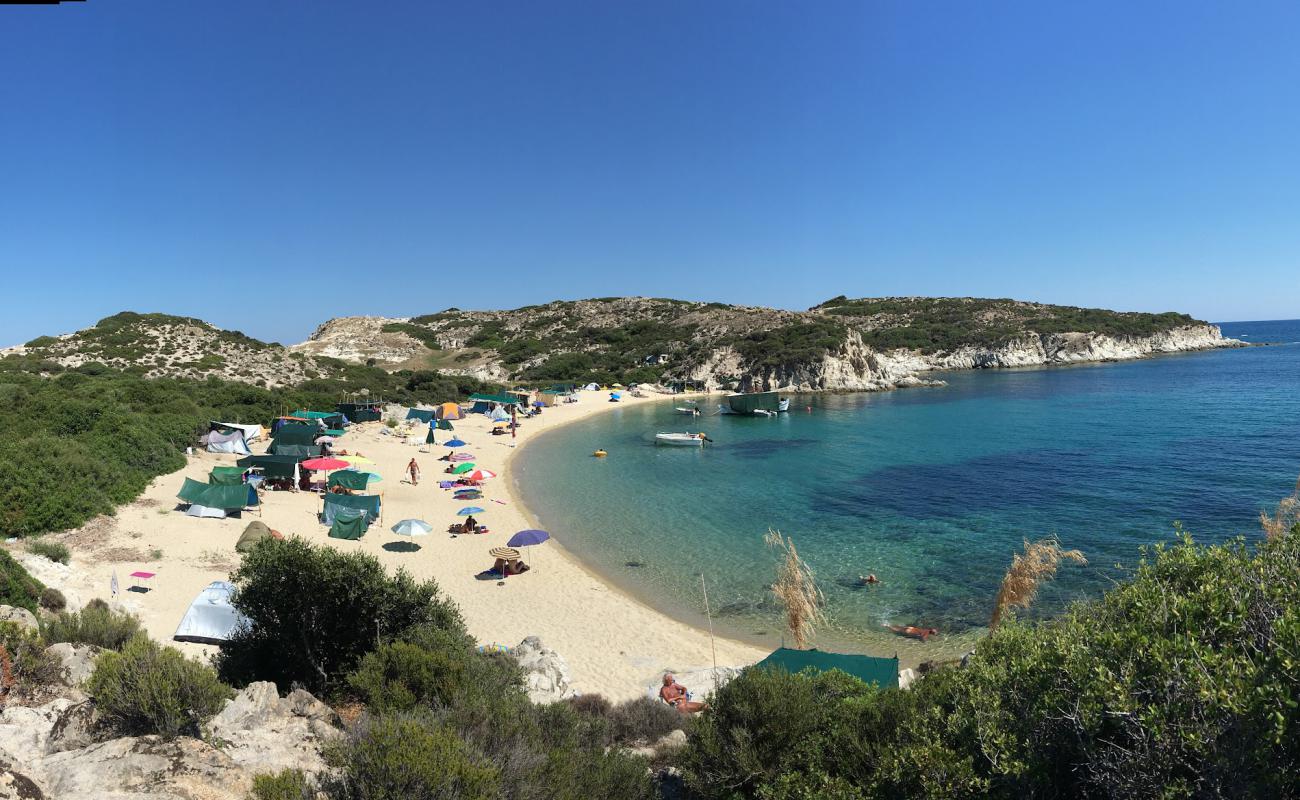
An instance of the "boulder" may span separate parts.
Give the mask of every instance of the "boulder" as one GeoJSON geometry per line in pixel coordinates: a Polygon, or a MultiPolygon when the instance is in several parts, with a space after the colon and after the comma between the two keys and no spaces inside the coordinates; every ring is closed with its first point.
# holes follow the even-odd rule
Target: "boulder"
{"type": "Polygon", "coordinates": [[[50,733],[57,719],[73,703],[60,697],[43,705],[32,707],[9,705],[0,715],[0,750],[12,756],[16,763],[26,766],[41,758],[45,753],[50,733]]]}
{"type": "Polygon", "coordinates": [[[334,711],[306,691],[298,689],[281,699],[274,683],[257,681],[239,692],[208,725],[211,736],[223,743],[223,750],[235,762],[253,773],[274,772],[290,768],[315,774],[325,768],[319,752],[321,743],[340,734],[340,720],[334,711]]]}
{"type": "Polygon", "coordinates": [[[37,631],[38,625],[37,619],[32,612],[24,608],[6,605],[0,605],[0,623],[8,622],[15,623],[21,627],[37,631]]]}
{"type": "Polygon", "coordinates": [[[251,788],[251,775],[226,754],[201,740],[183,737],[168,741],[156,736],[118,738],[81,749],[46,756],[41,765],[47,796],[54,798],[95,798],[99,800],[141,800],[145,798],[176,800],[245,800],[251,788]]]}
{"type": "Polygon", "coordinates": [[[0,752],[0,800],[46,800],[46,796],[37,783],[14,767],[13,759],[0,752]]]}
{"type": "Polygon", "coordinates": [[[551,703],[567,699],[576,695],[571,683],[568,667],[562,656],[544,646],[537,636],[529,636],[511,651],[523,670],[526,688],[530,699],[535,703],[551,703]]]}
{"type": "Polygon", "coordinates": [[[45,753],[50,754],[81,749],[112,737],[100,728],[96,708],[93,702],[85,701],[67,706],[56,717],[46,739],[45,753]]]}
{"type": "Polygon", "coordinates": [[[60,667],[60,679],[66,687],[80,687],[93,673],[95,661],[103,649],[96,646],[84,644],[58,643],[46,648],[46,654],[58,660],[60,667]]]}

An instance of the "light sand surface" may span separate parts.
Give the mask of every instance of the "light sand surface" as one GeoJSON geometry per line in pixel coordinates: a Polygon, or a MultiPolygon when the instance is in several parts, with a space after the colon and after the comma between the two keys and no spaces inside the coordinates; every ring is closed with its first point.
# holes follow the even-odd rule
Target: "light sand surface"
{"type": "MultiPolygon", "coordinates": [[[[176,508],[176,493],[186,476],[205,481],[213,465],[234,463],[236,456],[196,453],[183,470],[156,479],[137,502],[119,509],[115,521],[63,536],[74,550],[74,574],[67,588],[81,602],[108,595],[111,575],[116,573],[122,589],[118,600],[139,615],[152,636],[167,643],[195,595],[211,581],[225,579],[240,560],[233,546],[249,521],[259,519],[275,530],[347,551],[359,550],[373,555],[392,571],[400,567],[421,578],[433,577],[462,610],[470,631],[482,643],[513,645],[534,634],[567,660],[576,690],[621,699],[639,695],[665,668],[680,671],[709,667],[714,663],[709,634],[652,609],[591,573],[562,546],[565,531],[551,531],[554,539],[524,554],[534,569],[504,582],[478,580],[475,575],[493,564],[488,549],[503,545],[516,531],[536,526],[511,490],[510,460],[540,434],[615,407],[604,392],[580,392],[581,402],[546,409],[541,416],[522,421],[518,438],[489,435],[490,423],[482,414],[455,421],[455,434],[469,444],[460,450],[475,454],[475,463],[500,475],[484,484],[484,497],[471,503],[486,509],[476,517],[491,533],[452,537],[446,531],[463,504],[437,486],[447,462],[436,460],[447,452],[446,447],[406,444],[403,437],[384,435],[381,422],[353,425],[335,447],[370,458],[384,479],[371,488],[383,494],[383,518],[359,541],[332,540],[316,517],[323,501],[312,492],[263,492],[260,512],[244,512],[242,519],[192,519],[176,508]],[[413,539],[393,534],[390,527],[402,518],[421,518],[434,526],[433,534],[413,539]],[[145,592],[132,591],[129,573],[138,570],[157,572],[145,592]],[[414,456],[424,472],[417,487],[405,481],[405,466],[414,456]],[[413,542],[421,546],[414,553],[389,550],[384,547],[413,542]]],[[[729,666],[750,664],[767,654],[751,645],[717,637],[716,664],[729,666]]],[[[623,404],[665,401],[662,396],[639,399],[624,393],[623,404]]],[[[211,650],[201,645],[177,644],[193,654],[211,650]]],[[[422,442],[428,426],[414,429],[422,442]]],[[[452,435],[438,430],[439,443],[452,435]]]]}

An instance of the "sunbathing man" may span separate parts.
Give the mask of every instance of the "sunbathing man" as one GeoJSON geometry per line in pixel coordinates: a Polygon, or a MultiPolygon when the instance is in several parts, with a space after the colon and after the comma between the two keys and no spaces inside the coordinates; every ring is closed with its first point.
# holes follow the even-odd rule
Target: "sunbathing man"
{"type": "Polygon", "coordinates": [[[690,700],[688,696],[688,690],[683,686],[675,681],[673,673],[665,673],[662,680],[663,684],[659,691],[659,696],[663,701],[683,714],[696,713],[708,707],[705,703],[690,700]]]}
{"type": "Polygon", "coordinates": [[[925,642],[929,636],[939,634],[938,630],[933,628],[921,628],[913,626],[889,625],[882,625],[899,635],[920,639],[918,640],[925,642]]]}

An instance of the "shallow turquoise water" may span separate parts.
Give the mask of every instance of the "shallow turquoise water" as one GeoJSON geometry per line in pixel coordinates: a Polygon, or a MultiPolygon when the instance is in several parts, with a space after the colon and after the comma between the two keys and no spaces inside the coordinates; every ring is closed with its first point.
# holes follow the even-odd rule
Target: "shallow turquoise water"
{"type": "Polygon", "coordinates": [[[1224,333],[1279,346],[1181,355],[1116,364],[946,374],[947,387],[874,394],[796,397],[794,412],[775,418],[708,417],[698,422],[674,413],[672,401],[623,408],[547,435],[521,454],[514,471],[526,501],[556,538],[590,565],[654,605],[696,623],[702,619],[701,572],[707,581],[716,626],[728,634],[777,643],[781,623],[767,591],[775,561],[761,541],[770,526],[793,537],[827,596],[830,624],[819,638],[820,646],[880,650],[882,622],[938,626],[955,652],[985,625],[1000,577],[1023,540],[1056,533],[1065,545],[1085,551],[1088,567],[1067,566],[1041,594],[1037,613],[1050,613],[1072,599],[1096,595],[1138,560],[1140,546],[1170,539],[1176,519],[1205,542],[1258,532],[1257,513],[1291,490],[1300,464],[1300,322],[1224,324],[1224,333]],[[717,444],[701,449],[654,446],[655,431],[704,429],[717,444]],[[882,585],[862,588],[856,578],[870,572],[882,578],[882,585]],[[611,453],[605,460],[589,457],[598,446],[611,453]]]}

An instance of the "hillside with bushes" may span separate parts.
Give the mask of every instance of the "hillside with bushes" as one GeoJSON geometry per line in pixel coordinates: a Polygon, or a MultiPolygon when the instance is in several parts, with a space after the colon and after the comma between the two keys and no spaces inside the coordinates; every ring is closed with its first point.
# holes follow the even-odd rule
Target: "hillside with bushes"
{"type": "Polygon", "coordinates": [[[391,365],[425,365],[496,380],[649,383],[690,381],[718,387],[773,388],[772,384],[808,385],[812,389],[890,388],[907,375],[935,369],[993,365],[996,354],[1037,343],[1041,362],[1119,358],[1223,344],[1216,329],[1185,314],[1120,312],[1004,300],[912,297],[852,300],[839,296],[804,312],[667,299],[628,297],[556,302],[504,311],[465,311],[454,309],[408,318],[354,317],[328,321],[293,351],[391,365]]]}

